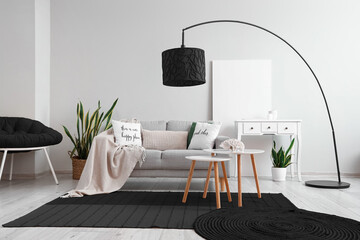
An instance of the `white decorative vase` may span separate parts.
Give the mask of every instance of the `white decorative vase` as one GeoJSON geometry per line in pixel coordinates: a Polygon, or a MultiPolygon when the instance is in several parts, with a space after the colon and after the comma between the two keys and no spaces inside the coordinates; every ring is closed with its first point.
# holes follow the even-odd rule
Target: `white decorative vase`
{"type": "Polygon", "coordinates": [[[273,181],[285,181],[286,179],[286,175],[287,169],[285,168],[280,168],[272,167],[272,177],[273,181]]]}
{"type": "Polygon", "coordinates": [[[277,110],[272,110],[268,111],[268,119],[271,120],[277,120],[277,110]]]}

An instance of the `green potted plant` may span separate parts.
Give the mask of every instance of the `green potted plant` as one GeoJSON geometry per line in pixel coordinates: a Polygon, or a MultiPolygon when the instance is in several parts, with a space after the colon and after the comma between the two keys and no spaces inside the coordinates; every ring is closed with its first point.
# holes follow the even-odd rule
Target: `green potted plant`
{"type": "Polygon", "coordinates": [[[286,177],[286,169],[291,163],[291,158],[292,156],[290,152],[294,144],[295,139],[293,139],[290,144],[290,145],[286,151],[284,153],[283,147],[281,147],[277,152],[276,148],[276,144],[274,140],[273,143],[273,147],[271,152],[271,156],[273,165],[272,170],[272,175],[273,181],[285,181],[286,177]]]}
{"type": "Polygon", "coordinates": [[[98,135],[101,130],[105,131],[111,128],[111,119],[113,111],[117,103],[118,99],[116,99],[109,110],[104,114],[104,112],[100,113],[101,105],[100,101],[98,101],[98,107],[91,115],[89,110],[84,116],[84,109],[83,105],[81,101],[77,104],[77,109],[76,111],[77,115],[76,128],[77,132],[73,137],[67,127],[63,126],[64,130],[66,134],[69,138],[74,146],[72,150],[68,152],[72,160],[73,172],[73,179],[80,179],[81,174],[86,162],[90,149],[94,137],[98,135]],[[102,127],[105,122],[104,129],[102,127]]]}

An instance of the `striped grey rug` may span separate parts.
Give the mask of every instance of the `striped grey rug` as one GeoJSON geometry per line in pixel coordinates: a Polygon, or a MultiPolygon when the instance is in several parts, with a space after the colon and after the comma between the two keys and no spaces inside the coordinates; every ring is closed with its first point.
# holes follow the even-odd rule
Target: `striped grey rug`
{"type": "MultiPolygon", "coordinates": [[[[209,192],[206,199],[202,199],[202,192],[189,192],[186,205],[182,203],[183,192],[169,192],[119,191],[109,194],[105,194],[66,199],[58,198],[44,205],[24,216],[3,225],[5,227],[97,227],[128,228],[152,228],[193,229],[193,224],[198,216],[209,212],[216,209],[216,202],[215,193],[209,192]]],[[[262,198],[258,199],[256,193],[243,193],[243,208],[248,209],[271,208],[292,209],[296,208],[290,201],[281,194],[262,194],[262,198]]],[[[226,193],[221,193],[221,200],[222,208],[237,208],[237,193],[232,193],[233,202],[229,203],[227,199],[226,193]]]]}

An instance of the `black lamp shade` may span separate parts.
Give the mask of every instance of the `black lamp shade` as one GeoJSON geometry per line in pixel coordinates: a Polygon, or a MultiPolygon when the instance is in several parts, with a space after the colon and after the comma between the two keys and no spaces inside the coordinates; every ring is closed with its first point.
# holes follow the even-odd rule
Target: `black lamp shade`
{"type": "Polygon", "coordinates": [[[205,54],[204,50],[196,48],[187,48],[183,47],[181,48],[170,49],[163,52],[162,53],[163,83],[163,85],[176,87],[191,86],[200,85],[205,83],[205,54]]]}

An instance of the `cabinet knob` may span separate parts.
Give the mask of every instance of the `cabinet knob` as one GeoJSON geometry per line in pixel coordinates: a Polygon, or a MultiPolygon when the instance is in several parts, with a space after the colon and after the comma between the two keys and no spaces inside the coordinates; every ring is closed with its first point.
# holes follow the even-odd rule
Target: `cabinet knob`
{"type": "Polygon", "coordinates": [[[250,127],[251,130],[253,130],[253,127],[250,127]]]}
{"type": "Polygon", "coordinates": [[[288,130],[288,127],[285,127],[285,130],[288,130]]]}
{"type": "Polygon", "coordinates": [[[271,129],[270,125],[269,127],[268,125],[267,129],[271,129]]]}

